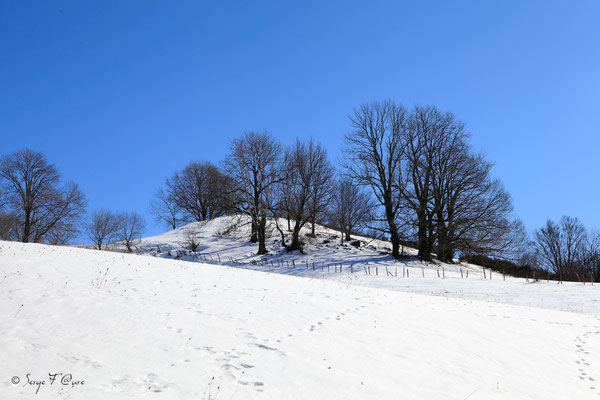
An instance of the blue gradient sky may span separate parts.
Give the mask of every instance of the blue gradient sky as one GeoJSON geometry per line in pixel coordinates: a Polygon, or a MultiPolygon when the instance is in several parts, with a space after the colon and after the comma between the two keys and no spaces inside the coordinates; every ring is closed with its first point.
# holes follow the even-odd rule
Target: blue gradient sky
{"type": "MultiPolygon", "coordinates": [[[[44,152],[66,177],[79,183],[88,197],[90,209],[104,207],[124,211],[147,211],[149,200],[166,177],[192,160],[220,161],[228,149],[230,139],[248,129],[268,129],[285,143],[313,136],[325,144],[335,160],[352,108],[365,101],[391,99],[404,104],[431,104],[453,112],[468,125],[476,149],[485,151],[496,164],[494,171],[512,193],[516,211],[531,230],[564,214],[580,217],[589,227],[600,227],[598,201],[600,194],[600,7],[599,1],[445,1],[236,2],[78,1],[0,1],[0,155],[25,147],[44,152]]],[[[158,233],[163,229],[151,225],[148,233],[158,233]]]]}

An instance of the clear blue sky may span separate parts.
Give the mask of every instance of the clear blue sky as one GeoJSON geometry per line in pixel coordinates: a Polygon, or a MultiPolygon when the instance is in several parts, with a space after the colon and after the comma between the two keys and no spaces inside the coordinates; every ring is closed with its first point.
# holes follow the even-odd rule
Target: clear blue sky
{"type": "MultiPolygon", "coordinates": [[[[0,1],[0,155],[25,147],[44,152],[66,177],[79,183],[89,199],[89,209],[103,207],[125,211],[147,211],[149,200],[166,177],[192,160],[221,161],[232,138],[249,129],[268,129],[285,143],[312,136],[324,142],[335,160],[352,108],[365,101],[391,99],[404,104],[432,104],[451,111],[467,123],[476,149],[485,151],[496,164],[494,171],[512,193],[517,213],[531,230],[564,214],[580,217],[589,227],[600,227],[600,11],[599,1],[363,1],[317,2],[85,1],[0,1]]],[[[150,225],[150,234],[162,229],[150,225]]]]}

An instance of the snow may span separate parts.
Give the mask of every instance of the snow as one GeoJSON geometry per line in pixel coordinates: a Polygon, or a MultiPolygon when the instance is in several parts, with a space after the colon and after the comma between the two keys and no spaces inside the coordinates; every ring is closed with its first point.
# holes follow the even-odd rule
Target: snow
{"type": "MultiPolygon", "coordinates": [[[[491,302],[528,306],[558,310],[580,312],[600,316],[600,285],[565,282],[561,284],[538,277],[537,281],[500,275],[496,272],[484,271],[481,267],[469,264],[433,264],[420,262],[415,258],[416,250],[405,246],[404,253],[414,257],[398,261],[390,256],[391,247],[389,243],[364,237],[352,237],[360,239],[363,244],[359,249],[348,244],[340,246],[340,232],[317,225],[315,239],[306,236],[310,231],[307,226],[300,232],[306,243],[304,254],[297,252],[289,253],[282,249],[279,235],[272,222],[268,231],[270,237],[267,242],[270,253],[266,256],[256,256],[257,244],[249,243],[249,224],[241,217],[222,217],[206,222],[193,223],[161,235],[142,239],[138,244],[141,253],[166,258],[177,258],[177,253],[188,252],[179,259],[219,264],[219,258],[223,264],[235,267],[310,278],[335,280],[344,285],[354,285],[438,296],[472,299],[491,302]],[[190,255],[185,240],[187,232],[193,232],[201,243],[196,255],[190,255]],[[335,272],[341,265],[342,273],[335,272]],[[267,265],[259,264],[262,259],[267,265]],[[238,224],[242,227],[234,229],[238,224]]],[[[280,227],[287,228],[286,220],[280,220],[280,227]]]]}
{"type": "Polygon", "coordinates": [[[154,257],[77,248],[0,242],[0,366],[0,399],[38,398],[43,399],[417,399],[600,399],[600,320],[598,311],[599,285],[536,283],[496,276],[484,280],[476,266],[444,266],[445,279],[437,278],[437,266],[423,266],[427,277],[422,278],[419,261],[410,260],[393,266],[411,268],[410,278],[368,275],[362,273],[314,271],[301,262],[329,256],[333,262],[391,268],[394,261],[379,253],[384,243],[374,243],[375,249],[320,246],[319,235],[305,255],[278,253],[270,240],[271,260],[295,260],[297,268],[252,266],[255,247],[244,242],[243,231],[224,237],[213,236],[222,220],[200,226],[201,252],[238,260],[230,266],[165,258],[169,250],[175,258],[183,230],[143,240],[139,248],[144,252],[161,243],[161,253],[154,257]],[[72,374],[73,381],[83,380],[83,385],[50,384],[48,373],[72,374]],[[46,380],[43,386],[26,385],[28,373],[30,380],[46,380]],[[471,271],[468,279],[460,277],[460,268],[471,271]],[[21,381],[15,385],[10,381],[13,376],[21,381]]]}

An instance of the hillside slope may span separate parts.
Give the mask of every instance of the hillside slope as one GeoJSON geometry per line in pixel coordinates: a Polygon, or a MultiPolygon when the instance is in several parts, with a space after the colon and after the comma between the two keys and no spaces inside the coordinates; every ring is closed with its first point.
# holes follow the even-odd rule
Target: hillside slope
{"type": "MultiPolygon", "coordinates": [[[[309,227],[302,228],[301,235],[305,243],[305,253],[295,252],[289,253],[281,246],[280,237],[273,223],[269,224],[267,246],[269,254],[262,256],[256,256],[257,245],[248,241],[250,233],[248,221],[237,217],[222,217],[210,221],[194,223],[160,235],[142,239],[138,246],[139,251],[143,254],[164,258],[229,265],[233,267],[320,279],[334,280],[343,285],[357,285],[413,293],[478,300],[600,315],[600,285],[595,285],[566,282],[560,285],[553,281],[514,278],[484,270],[479,266],[465,263],[457,264],[425,263],[416,259],[416,250],[405,246],[406,259],[396,260],[390,256],[391,247],[388,242],[362,237],[353,237],[360,239],[361,244],[359,248],[346,244],[340,245],[340,232],[317,225],[315,238],[308,237],[309,227]],[[191,253],[186,242],[189,232],[201,243],[195,253],[191,253]]],[[[287,228],[285,220],[280,220],[280,226],[287,228]]]]}
{"type": "Polygon", "coordinates": [[[594,399],[600,397],[600,319],[592,315],[390,291],[323,279],[302,278],[207,264],[73,248],[0,242],[0,366],[5,376],[0,382],[0,398],[81,399],[510,399],[594,399]],[[48,383],[48,373],[72,374],[73,381],[84,380],[84,385],[71,386],[48,383]],[[46,380],[35,397],[38,386],[26,384],[27,373],[31,379],[46,380]]]}

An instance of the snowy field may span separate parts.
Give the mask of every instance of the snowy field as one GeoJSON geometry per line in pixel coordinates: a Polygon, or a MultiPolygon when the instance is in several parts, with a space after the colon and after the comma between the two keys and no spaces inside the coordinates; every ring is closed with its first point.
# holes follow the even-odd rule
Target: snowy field
{"type": "MultiPolygon", "coordinates": [[[[459,266],[445,272],[446,279],[437,278],[437,267],[425,268],[426,278],[418,278],[419,267],[409,260],[405,266],[413,269],[409,278],[315,271],[305,267],[279,268],[277,274],[243,268],[66,247],[0,242],[0,368],[0,399],[471,399],[600,399],[600,322],[597,303],[600,285],[529,283],[519,280],[483,279],[473,266],[469,278],[460,279],[459,266]],[[51,384],[48,373],[64,374],[51,384]],[[506,304],[512,302],[537,306],[529,307],[506,304]],[[568,299],[571,306],[560,305],[568,299]]],[[[250,262],[253,248],[232,239],[220,239],[221,248],[211,248],[207,237],[202,252],[238,258],[237,263],[250,262]],[[227,240],[240,244],[237,249],[228,249],[227,240]]],[[[343,253],[344,260],[366,260],[364,250],[323,248],[322,252],[343,253]]],[[[390,262],[374,248],[372,267],[390,262]]],[[[301,255],[296,255],[295,262],[302,264],[301,255]]],[[[143,245],[155,245],[150,238],[143,245]]]]}
{"type": "MultiPolygon", "coordinates": [[[[344,285],[355,285],[429,295],[460,298],[584,313],[600,316],[600,285],[566,282],[558,286],[556,281],[546,281],[542,275],[537,281],[505,276],[470,264],[436,264],[424,263],[416,259],[416,250],[404,247],[405,254],[414,257],[398,261],[390,257],[391,247],[389,243],[360,236],[361,247],[357,248],[348,244],[340,245],[340,232],[317,225],[315,239],[306,236],[310,231],[306,226],[302,231],[302,238],[306,242],[304,254],[297,252],[289,253],[282,249],[279,234],[271,222],[267,247],[270,253],[264,256],[256,256],[257,244],[249,243],[249,225],[242,220],[240,228],[231,228],[241,223],[237,217],[222,217],[206,222],[194,223],[160,235],[143,239],[137,246],[141,253],[158,257],[227,265],[240,268],[319,279],[333,279],[344,285]],[[186,243],[187,233],[193,233],[200,244],[195,254],[191,256],[186,243]]],[[[287,228],[286,220],[280,220],[280,227],[287,228]]]]}

